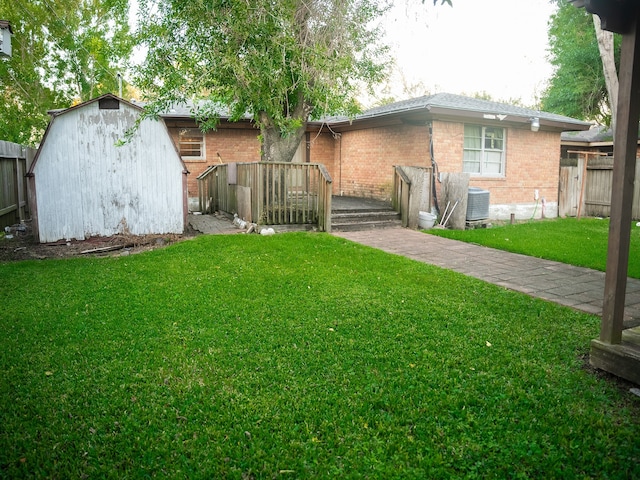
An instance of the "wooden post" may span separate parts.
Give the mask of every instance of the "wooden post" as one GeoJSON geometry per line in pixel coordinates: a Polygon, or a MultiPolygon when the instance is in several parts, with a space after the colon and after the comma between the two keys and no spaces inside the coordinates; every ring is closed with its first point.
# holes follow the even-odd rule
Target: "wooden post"
{"type": "Polygon", "coordinates": [[[577,213],[577,219],[580,220],[581,216],[582,206],[584,199],[584,193],[586,182],[587,170],[589,155],[584,155],[583,164],[581,183],[580,190],[578,206],[577,213]]]}
{"type": "Polygon", "coordinates": [[[634,184],[638,130],[638,123],[640,116],[640,39],[637,9],[629,33],[623,34],[619,76],[620,80],[618,109],[614,142],[614,161],[608,251],[602,320],[600,336],[600,341],[611,344],[620,344],[622,335],[629,252],[632,204],[634,184]]]}

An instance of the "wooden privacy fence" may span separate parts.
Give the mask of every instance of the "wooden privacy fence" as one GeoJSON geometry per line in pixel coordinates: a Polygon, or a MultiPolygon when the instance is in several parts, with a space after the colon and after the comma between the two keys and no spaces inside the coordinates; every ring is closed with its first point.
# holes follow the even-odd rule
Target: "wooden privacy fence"
{"type": "Polygon", "coordinates": [[[201,213],[211,213],[217,210],[229,213],[236,213],[244,220],[264,225],[316,224],[321,231],[331,231],[331,208],[332,180],[326,168],[322,164],[298,163],[252,162],[250,163],[232,163],[209,166],[198,178],[199,206],[201,213]]]}
{"type": "MultiPolygon", "coordinates": [[[[565,160],[561,161],[558,210],[559,216],[586,216],[609,217],[611,206],[611,195],[613,172],[613,156],[590,156],[587,161],[584,155],[582,158],[565,160]]],[[[632,205],[632,218],[640,221],[640,169],[640,161],[637,161],[634,188],[634,193],[632,205]]]]}
{"type": "Polygon", "coordinates": [[[25,176],[30,164],[35,154],[35,150],[27,147],[4,141],[0,141],[0,229],[21,222],[29,218],[27,186],[25,176]]]}

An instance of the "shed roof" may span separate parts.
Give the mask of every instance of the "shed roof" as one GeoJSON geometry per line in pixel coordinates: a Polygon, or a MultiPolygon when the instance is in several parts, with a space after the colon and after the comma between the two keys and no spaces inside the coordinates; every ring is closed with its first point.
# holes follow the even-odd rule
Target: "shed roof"
{"type": "MultiPolygon", "coordinates": [[[[113,99],[138,111],[141,112],[143,108],[142,106],[125,100],[113,94],[108,93],[81,103],[65,109],[60,109],[52,110],[47,112],[52,116],[46,129],[28,173],[29,176],[34,172],[36,164],[39,159],[42,148],[46,141],[55,119],[70,112],[84,108],[89,105],[100,101],[104,99],[113,99]]],[[[184,171],[188,173],[188,170],[176,147],[175,152],[183,167],[184,171]]],[[[164,124],[163,120],[160,121],[164,124]]]]}
{"type": "Polygon", "coordinates": [[[109,98],[116,100],[134,108],[140,111],[142,110],[142,105],[131,102],[110,93],[107,93],[100,96],[72,106],[67,108],[59,109],[54,109],[47,111],[51,116],[55,117],[71,111],[85,107],[85,106],[99,101],[104,99],[109,98]]]}
{"type": "Polygon", "coordinates": [[[6,20],[0,20],[0,29],[8,29],[11,34],[13,34],[13,33],[10,22],[6,20]]]}

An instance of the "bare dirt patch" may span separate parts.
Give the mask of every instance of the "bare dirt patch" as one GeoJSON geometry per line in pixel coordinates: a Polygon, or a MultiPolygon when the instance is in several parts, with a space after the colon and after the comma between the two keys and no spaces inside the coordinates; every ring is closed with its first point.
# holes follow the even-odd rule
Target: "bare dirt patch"
{"type": "Polygon", "coordinates": [[[109,237],[93,237],[82,241],[74,240],[49,243],[39,243],[35,241],[30,221],[24,224],[11,226],[8,232],[0,232],[0,262],[31,260],[41,260],[51,258],[122,256],[157,249],[195,236],[197,232],[190,228],[183,234],[141,235],[120,234],[109,237]]]}

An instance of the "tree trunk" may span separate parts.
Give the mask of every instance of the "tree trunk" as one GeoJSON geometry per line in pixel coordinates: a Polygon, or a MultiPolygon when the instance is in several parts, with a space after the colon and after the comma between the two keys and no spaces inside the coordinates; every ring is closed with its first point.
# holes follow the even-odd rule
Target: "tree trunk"
{"type": "Polygon", "coordinates": [[[602,61],[603,69],[607,91],[609,98],[609,104],[611,112],[611,126],[615,138],[615,122],[617,110],[619,82],[615,63],[614,48],[614,36],[612,32],[604,31],[601,26],[600,18],[594,14],[593,19],[600,55],[602,61]]]}
{"type": "Polygon", "coordinates": [[[275,126],[273,121],[264,113],[260,113],[260,127],[262,138],[262,146],[261,157],[262,161],[271,162],[291,162],[303,138],[306,131],[306,122],[303,122],[301,126],[292,133],[285,135],[275,126]]]}

